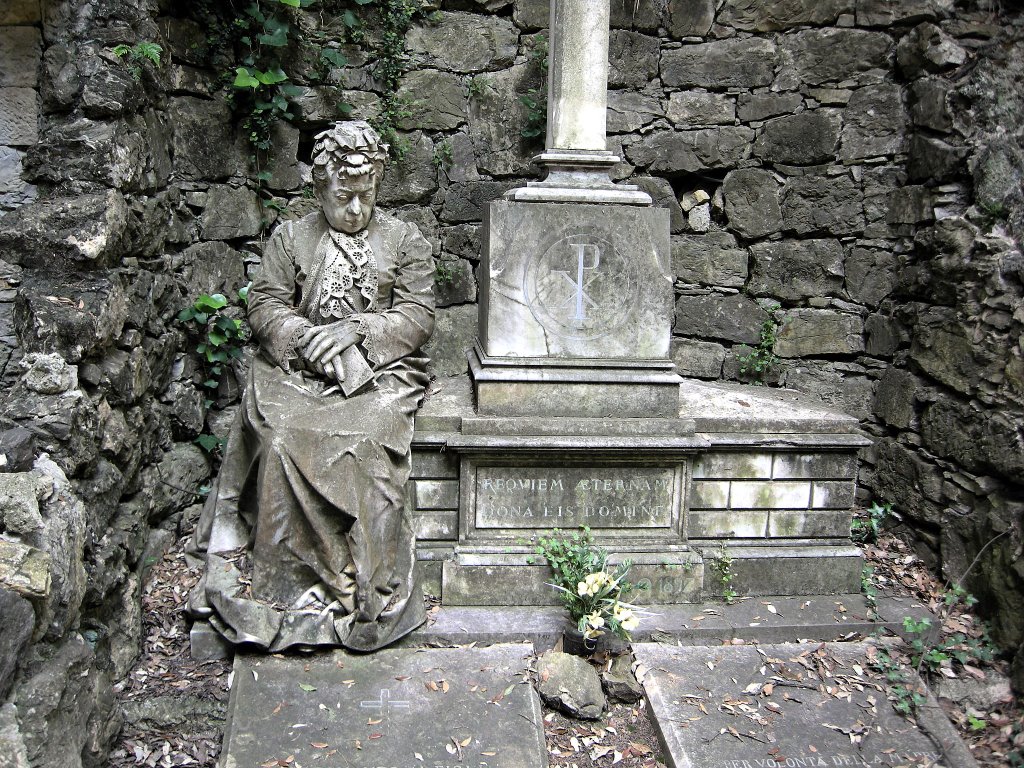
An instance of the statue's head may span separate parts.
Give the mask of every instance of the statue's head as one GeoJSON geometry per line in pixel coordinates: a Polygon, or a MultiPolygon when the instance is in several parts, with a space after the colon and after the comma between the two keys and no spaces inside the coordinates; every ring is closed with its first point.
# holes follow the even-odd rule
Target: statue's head
{"type": "Polygon", "coordinates": [[[313,167],[312,173],[315,190],[329,224],[334,229],[353,234],[366,228],[371,218],[379,185],[382,179],[388,147],[373,128],[364,121],[341,121],[316,136],[312,155],[313,167]]]}

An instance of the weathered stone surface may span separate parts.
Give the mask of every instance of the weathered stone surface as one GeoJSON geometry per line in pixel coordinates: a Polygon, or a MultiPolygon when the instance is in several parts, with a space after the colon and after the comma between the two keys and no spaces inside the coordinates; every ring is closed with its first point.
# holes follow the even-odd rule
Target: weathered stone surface
{"type": "Polygon", "coordinates": [[[173,513],[191,504],[195,497],[195,491],[209,476],[209,466],[206,456],[199,447],[191,443],[175,443],[170,450],[162,455],[159,462],[148,467],[143,472],[143,485],[150,502],[148,506],[148,519],[151,524],[156,525],[173,513]]]}
{"type": "Polygon", "coordinates": [[[114,262],[123,254],[128,239],[129,213],[126,201],[120,193],[112,190],[106,193],[86,194],[71,198],[55,198],[24,206],[0,219],[0,253],[14,263],[28,267],[57,267],[63,264],[76,263],[87,268],[103,267],[114,262]]]}
{"type": "Polygon", "coordinates": [[[861,26],[887,27],[898,24],[904,24],[924,20],[933,20],[939,17],[941,5],[930,0],[859,0],[856,9],[856,16],[857,24],[861,26]]]}
{"type": "Polygon", "coordinates": [[[965,147],[952,145],[940,139],[922,134],[915,134],[910,138],[907,163],[907,172],[908,180],[914,182],[942,182],[951,181],[961,174],[969,149],[965,147]]]}
{"type": "Polygon", "coordinates": [[[39,137],[39,119],[38,96],[34,89],[21,87],[1,87],[0,92],[0,145],[27,147],[35,144],[39,137]]]}
{"type": "Polygon", "coordinates": [[[925,186],[910,185],[896,189],[891,192],[888,199],[888,210],[885,221],[890,224],[916,224],[933,220],[934,215],[931,191],[925,186]]]}
{"type": "Polygon", "coordinates": [[[979,153],[974,165],[975,197],[984,205],[997,209],[1006,207],[1014,201],[1020,199],[1021,189],[1021,181],[1024,176],[1024,150],[1016,142],[1008,140],[1002,136],[996,136],[979,153]]]}
{"type": "Polygon", "coordinates": [[[0,147],[0,209],[14,209],[36,198],[36,187],[28,183],[23,177],[23,164],[24,152],[15,148],[7,147],[0,147]]]}
{"type": "Polygon", "coordinates": [[[527,125],[527,110],[519,97],[530,88],[540,87],[538,68],[526,64],[520,64],[503,71],[479,76],[487,84],[469,101],[469,134],[471,138],[476,169],[495,175],[527,174],[530,169],[530,158],[535,152],[535,146],[520,133],[527,125]]]}
{"type": "Polygon", "coordinates": [[[155,122],[152,126],[140,115],[117,121],[98,121],[82,118],[59,124],[47,132],[41,142],[29,152],[26,158],[27,177],[34,181],[48,181],[53,183],[89,181],[128,190],[148,188],[167,180],[170,162],[166,150],[166,136],[155,122]]]}
{"type": "Polygon", "coordinates": [[[876,389],[873,411],[885,423],[900,429],[910,429],[915,419],[915,404],[917,400],[915,393],[922,391],[922,381],[910,373],[891,366],[885,370],[876,389]]]}
{"type": "Polygon", "coordinates": [[[859,317],[830,310],[816,309],[793,309],[786,312],[777,336],[775,351],[780,357],[790,358],[840,354],[852,354],[863,351],[863,321],[859,317]]]}
{"type": "Polygon", "coordinates": [[[711,0],[669,0],[668,4],[669,22],[669,32],[674,37],[704,37],[710,29],[715,17],[715,3],[711,0]]]}
{"type": "Polygon", "coordinates": [[[24,472],[30,470],[35,456],[35,439],[31,432],[21,427],[14,427],[0,431],[0,472],[24,472]]]}
{"type": "Polygon", "coordinates": [[[736,117],[736,104],[734,98],[726,95],[693,91],[672,92],[664,114],[675,124],[684,128],[713,125],[733,125],[736,117]]]}
{"type": "Polygon", "coordinates": [[[626,703],[632,704],[638,702],[643,695],[643,689],[631,671],[632,658],[630,654],[613,657],[610,669],[601,672],[601,679],[603,687],[609,698],[626,703]]]}
{"type": "Polygon", "coordinates": [[[477,181],[451,184],[446,190],[440,216],[442,222],[450,223],[473,222],[481,221],[483,215],[483,210],[487,203],[499,199],[508,190],[519,184],[515,181],[477,181]]]}
{"type": "Polygon", "coordinates": [[[8,702],[0,706],[0,768],[30,768],[28,757],[23,737],[19,727],[17,716],[17,710],[13,703],[8,702]]]}
{"type": "Polygon", "coordinates": [[[480,226],[473,224],[462,224],[455,226],[442,228],[442,248],[443,252],[455,255],[473,261],[478,261],[481,255],[480,242],[480,226]]]}
{"type": "Polygon", "coordinates": [[[630,0],[630,2],[616,2],[611,5],[610,24],[612,28],[638,29],[648,32],[656,32],[661,24],[662,18],[666,3],[662,0],[630,0]]]}
{"type": "Polygon", "coordinates": [[[821,30],[809,30],[786,35],[781,38],[781,45],[791,55],[796,73],[802,82],[817,85],[829,82],[839,82],[852,78],[873,69],[886,68],[892,41],[888,35],[881,33],[848,29],[825,29],[821,30]]]}
{"type": "Polygon", "coordinates": [[[0,24],[7,25],[22,25],[35,24],[41,20],[41,9],[40,0],[7,0],[0,9],[0,24]]]}
{"type": "Polygon", "coordinates": [[[477,319],[478,311],[476,305],[465,304],[437,310],[434,333],[423,351],[431,358],[430,369],[435,376],[453,376],[466,373],[468,369],[467,354],[474,344],[477,336],[477,319]]]}
{"type": "Polygon", "coordinates": [[[802,234],[820,233],[837,235],[852,234],[862,230],[864,226],[863,199],[859,187],[853,179],[845,175],[833,177],[809,176],[790,178],[783,189],[781,203],[784,228],[802,234]]]}
{"type": "Polygon", "coordinates": [[[212,240],[225,240],[254,237],[262,231],[264,224],[264,211],[258,195],[248,187],[235,187],[227,185],[212,185],[207,193],[205,207],[200,220],[200,225],[204,238],[212,240]]]}
{"type": "Polygon", "coordinates": [[[125,70],[116,66],[103,66],[83,80],[81,99],[82,108],[87,117],[98,119],[113,117],[135,111],[140,103],[144,103],[144,92],[139,81],[135,79],[125,70]]]}
{"type": "Polygon", "coordinates": [[[436,262],[436,268],[434,286],[435,299],[438,307],[477,301],[477,284],[472,263],[460,258],[443,258],[436,262]]]}
{"type": "Polygon", "coordinates": [[[271,131],[272,148],[267,159],[265,166],[262,170],[270,174],[267,184],[272,190],[289,190],[296,189],[301,186],[302,180],[297,158],[299,143],[299,130],[285,120],[274,121],[271,131]]]}
{"type": "Polygon", "coordinates": [[[953,128],[952,116],[949,107],[948,100],[952,87],[948,81],[937,77],[925,77],[912,82],[909,91],[910,112],[914,125],[942,132],[950,132],[953,128]]]}
{"type": "Polygon", "coordinates": [[[400,118],[397,126],[404,130],[454,130],[466,121],[468,104],[466,90],[459,76],[431,69],[420,69],[408,73],[403,77],[396,96],[408,105],[409,116],[400,118]]]}
{"type": "Polygon", "coordinates": [[[732,287],[740,287],[744,285],[747,275],[748,254],[746,249],[738,245],[734,236],[725,231],[715,230],[704,234],[681,235],[672,238],[672,271],[676,279],[688,283],[732,287]]]}
{"type": "Polygon", "coordinates": [[[654,205],[669,210],[670,214],[670,232],[676,232],[682,231],[685,225],[682,210],[670,183],[665,179],[657,177],[634,177],[631,181],[651,196],[654,205]]]}
{"type": "MultiPolygon", "coordinates": [[[[368,91],[347,90],[334,86],[298,86],[300,92],[290,100],[296,109],[298,117],[294,124],[301,128],[320,128],[323,123],[339,119],[339,105],[345,103],[351,107],[350,116],[353,119],[373,120],[380,114],[381,102],[379,95],[368,91]]],[[[366,87],[376,87],[371,80],[366,87]]]]}
{"type": "Polygon", "coordinates": [[[780,205],[780,185],[772,174],[762,169],[752,168],[730,171],[723,181],[724,207],[730,226],[744,237],[753,238],[761,237],[781,230],[783,225],[782,211],[780,205]]]}
{"type": "Polygon", "coordinates": [[[201,723],[214,729],[222,728],[225,717],[226,703],[219,701],[212,701],[191,696],[181,698],[164,695],[151,698],[125,702],[125,721],[144,729],[165,731],[171,728],[184,726],[195,727],[201,723]]]}
{"type": "Polygon", "coordinates": [[[889,706],[876,706],[873,691],[885,678],[870,669],[875,649],[870,643],[850,643],[725,646],[713,649],[642,643],[633,645],[640,679],[659,731],[664,735],[670,765],[742,767],[744,761],[753,766],[768,743],[779,749],[769,761],[781,765],[849,765],[922,760],[950,765],[969,764],[972,758],[946,719],[921,720],[921,725],[909,723],[889,706]],[[754,715],[741,728],[750,738],[725,740],[719,737],[722,728],[738,728],[736,716],[723,709],[715,710],[715,702],[744,699],[754,715]],[[797,701],[777,694],[779,684],[798,674],[808,687],[797,701]],[[853,681],[849,697],[836,697],[828,690],[830,675],[841,674],[853,681]],[[847,734],[858,728],[868,728],[873,737],[852,745],[847,734]],[[687,695],[687,681],[699,678],[702,682],[697,695],[687,695]],[[671,726],[686,721],[686,729],[671,726]]]}
{"type": "Polygon", "coordinates": [[[704,170],[733,167],[749,155],[751,142],[755,133],[745,126],[728,126],[719,128],[690,131],[660,131],[649,134],[626,148],[626,154],[630,162],[639,166],[646,166],[651,172],[682,172],[693,173],[704,170]]]}
{"type": "Polygon", "coordinates": [[[906,77],[913,78],[944,71],[963,64],[967,59],[967,52],[952,38],[947,35],[936,25],[927,22],[920,24],[899,41],[896,51],[896,60],[900,70],[906,77]]]}
{"type": "Polygon", "coordinates": [[[561,652],[549,651],[541,656],[538,661],[538,691],[545,702],[571,716],[586,719],[599,719],[604,709],[606,701],[602,688],[600,679],[595,669],[582,658],[561,652]]]}
{"type": "Polygon", "coordinates": [[[1020,477],[1024,469],[1024,438],[1011,415],[997,412],[983,412],[977,403],[968,403],[942,396],[925,410],[921,420],[921,434],[925,448],[939,456],[956,461],[970,471],[995,471],[1007,477],[1020,477]]]}
{"type": "Polygon", "coordinates": [[[608,95],[607,129],[609,133],[631,133],[639,130],[663,115],[663,111],[657,98],[645,94],[626,90],[611,90],[608,95]]]}
{"type": "Polygon", "coordinates": [[[768,121],[754,146],[754,155],[768,162],[795,165],[808,165],[831,161],[834,157],[842,123],[839,115],[835,110],[817,109],[790,116],[779,117],[768,121]]]}
{"type": "MultiPolygon", "coordinates": [[[[822,406],[848,414],[860,420],[868,419],[871,415],[875,387],[874,382],[865,376],[849,370],[836,370],[798,365],[787,368],[782,379],[784,386],[806,394],[822,406]]],[[[846,520],[839,535],[845,535],[849,527],[846,520]]],[[[853,504],[852,491],[849,502],[843,505],[847,509],[853,504]]]]}
{"type": "Polygon", "coordinates": [[[677,299],[673,332],[677,334],[696,337],[700,339],[721,339],[734,342],[756,344],[760,336],[760,329],[768,314],[754,300],[742,295],[724,296],[720,295],[684,296],[677,299]]]}
{"type": "Polygon", "coordinates": [[[171,257],[171,266],[180,274],[185,290],[186,298],[191,300],[202,294],[220,293],[228,297],[234,297],[239,289],[246,284],[244,257],[243,253],[222,242],[215,241],[198,243],[171,257]]]}
{"type": "Polygon", "coordinates": [[[888,251],[865,247],[855,246],[847,254],[845,262],[845,283],[848,296],[851,300],[870,307],[875,307],[892,292],[896,285],[899,261],[896,255],[888,251]]]}
{"type": "Polygon", "coordinates": [[[970,394],[979,383],[982,366],[979,359],[975,357],[976,345],[952,311],[946,308],[934,308],[922,313],[916,324],[910,354],[915,363],[925,372],[940,382],[963,394],[970,394]]]}
{"type": "Polygon", "coordinates": [[[406,36],[407,50],[418,66],[465,73],[502,68],[511,64],[516,54],[518,35],[512,23],[505,18],[457,12],[441,12],[439,19],[433,20],[428,24],[416,24],[406,36]]]}
{"type": "Polygon", "coordinates": [[[973,677],[957,678],[947,678],[943,676],[941,680],[936,680],[933,687],[935,695],[963,705],[967,705],[986,712],[991,711],[1002,705],[1012,701],[1013,697],[1009,678],[994,669],[987,669],[983,672],[984,678],[980,680],[973,677]]]}
{"type": "Polygon", "coordinates": [[[175,170],[187,178],[217,180],[236,174],[245,164],[246,153],[239,145],[233,129],[234,122],[228,107],[223,101],[201,99],[190,97],[170,98],[167,110],[168,122],[172,129],[172,150],[175,162],[175,170]]]}
{"type": "Polygon", "coordinates": [[[42,51],[40,30],[33,26],[14,26],[6,27],[0,26],[0,88],[11,87],[34,87],[37,83],[37,75],[41,62],[42,51]]]}
{"type": "Polygon", "coordinates": [[[749,38],[742,40],[729,40],[691,45],[663,51],[661,64],[662,78],[665,85],[679,87],[701,87],[715,89],[723,89],[732,87],[751,88],[769,85],[773,80],[777,53],[775,45],[769,41],[758,38],[749,38]]]}
{"type": "Polygon", "coordinates": [[[336,652],[304,658],[237,656],[223,754],[224,765],[255,766],[272,756],[284,760],[290,756],[303,765],[317,765],[316,758],[327,753],[316,744],[321,740],[342,753],[356,740],[360,741],[359,764],[378,766],[413,765],[419,753],[425,766],[485,763],[493,768],[514,768],[542,764],[546,758],[539,701],[526,676],[534,648],[529,644],[504,644],[481,648],[399,648],[358,655],[336,652]],[[307,723],[302,729],[291,727],[295,722],[307,723]]]}
{"type": "Polygon", "coordinates": [[[907,120],[903,105],[901,89],[894,84],[878,84],[864,87],[855,91],[844,113],[845,124],[842,137],[841,158],[847,163],[864,158],[897,153],[905,148],[904,133],[907,120]]]}
{"type": "Polygon", "coordinates": [[[853,12],[854,0],[828,0],[811,4],[798,0],[770,0],[763,2],[756,0],[726,0],[719,13],[717,20],[719,24],[745,31],[760,32],[772,32],[805,25],[821,26],[834,23],[841,14],[853,12]]]}
{"type": "Polygon", "coordinates": [[[803,99],[799,93],[744,93],[739,95],[738,106],[738,115],[741,121],[747,122],[761,120],[771,117],[795,112],[803,104],[803,99]]]}
{"type": "Polygon", "coordinates": [[[385,206],[403,203],[423,201],[437,189],[437,170],[434,164],[435,145],[428,136],[417,130],[406,136],[401,137],[407,149],[403,157],[390,163],[381,186],[378,197],[380,203],[385,206]]]}
{"type": "Polygon", "coordinates": [[[513,19],[518,27],[533,30],[549,27],[550,3],[543,0],[515,0],[513,7],[513,19]]]}
{"type": "Polygon", "coordinates": [[[706,379],[717,379],[721,377],[723,364],[726,357],[726,349],[719,344],[675,337],[671,341],[670,354],[676,367],[676,371],[682,376],[706,379]]]}
{"type": "Polygon", "coordinates": [[[844,274],[843,259],[843,248],[836,239],[811,239],[798,241],[790,240],[758,243],[751,246],[750,252],[753,257],[753,269],[749,289],[753,294],[761,296],[765,295],[788,301],[796,301],[810,297],[836,295],[842,287],[844,274]]]}
{"type": "MultiPolygon", "coordinates": [[[[3,617],[3,621],[0,625],[0,699],[6,700],[22,653],[32,636],[35,625],[35,616],[31,603],[12,591],[0,587],[0,613],[3,617]]],[[[0,735],[0,752],[3,748],[3,739],[0,735]]],[[[4,765],[1,757],[0,765],[4,765]]]]}
{"type": "Polygon", "coordinates": [[[608,81],[610,86],[615,87],[644,88],[658,73],[660,46],[658,38],[623,30],[612,30],[609,39],[609,66],[608,81]]]}
{"type": "Polygon", "coordinates": [[[437,146],[444,148],[446,142],[451,151],[451,159],[442,161],[440,170],[450,182],[479,181],[481,177],[478,171],[473,140],[467,133],[459,132],[449,137],[437,146]]]}

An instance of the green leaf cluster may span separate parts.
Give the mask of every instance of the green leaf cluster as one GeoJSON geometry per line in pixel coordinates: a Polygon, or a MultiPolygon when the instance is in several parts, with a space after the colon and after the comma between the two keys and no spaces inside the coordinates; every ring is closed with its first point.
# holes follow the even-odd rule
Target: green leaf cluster
{"type": "Polygon", "coordinates": [[[141,79],[144,64],[148,62],[158,68],[161,64],[162,48],[159,44],[149,41],[141,41],[133,45],[119,44],[111,50],[118,58],[127,60],[129,67],[129,71],[135,80],[141,79]]]}
{"type": "Polygon", "coordinates": [[[530,61],[539,71],[541,86],[534,88],[530,88],[519,95],[519,101],[525,107],[526,112],[524,124],[520,132],[523,137],[529,139],[544,136],[546,132],[547,108],[547,97],[548,47],[546,37],[538,36],[535,40],[534,47],[530,55],[530,61]]]}
{"type": "Polygon", "coordinates": [[[851,523],[851,538],[854,542],[862,544],[873,544],[877,542],[883,520],[892,514],[892,503],[880,505],[874,501],[870,507],[861,515],[856,516],[851,523]]]}
{"type": "Polygon", "coordinates": [[[778,359],[774,352],[777,335],[781,322],[774,314],[781,306],[776,304],[767,308],[768,316],[761,325],[758,345],[748,352],[738,356],[739,368],[739,375],[758,384],[763,384],[767,373],[776,363],[778,359]]]}

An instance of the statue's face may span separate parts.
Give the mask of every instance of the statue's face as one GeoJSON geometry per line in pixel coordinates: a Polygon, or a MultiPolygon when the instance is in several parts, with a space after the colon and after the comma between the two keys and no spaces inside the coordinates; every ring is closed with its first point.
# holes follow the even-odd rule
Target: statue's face
{"type": "Polygon", "coordinates": [[[369,173],[360,176],[352,177],[342,173],[330,172],[327,180],[319,190],[319,199],[328,222],[332,228],[352,235],[366,228],[372,215],[377,193],[374,175],[369,173]]]}

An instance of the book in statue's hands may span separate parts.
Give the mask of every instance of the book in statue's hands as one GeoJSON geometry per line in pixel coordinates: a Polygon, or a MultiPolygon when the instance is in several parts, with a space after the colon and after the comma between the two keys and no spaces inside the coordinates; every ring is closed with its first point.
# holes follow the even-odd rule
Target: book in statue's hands
{"type": "Polygon", "coordinates": [[[374,373],[360,352],[354,345],[344,350],[341,354],[341,360],[344,371],[344,379],[340,384],[342,391],[346,397],[352,397],[376,386],[374,373]]]}

